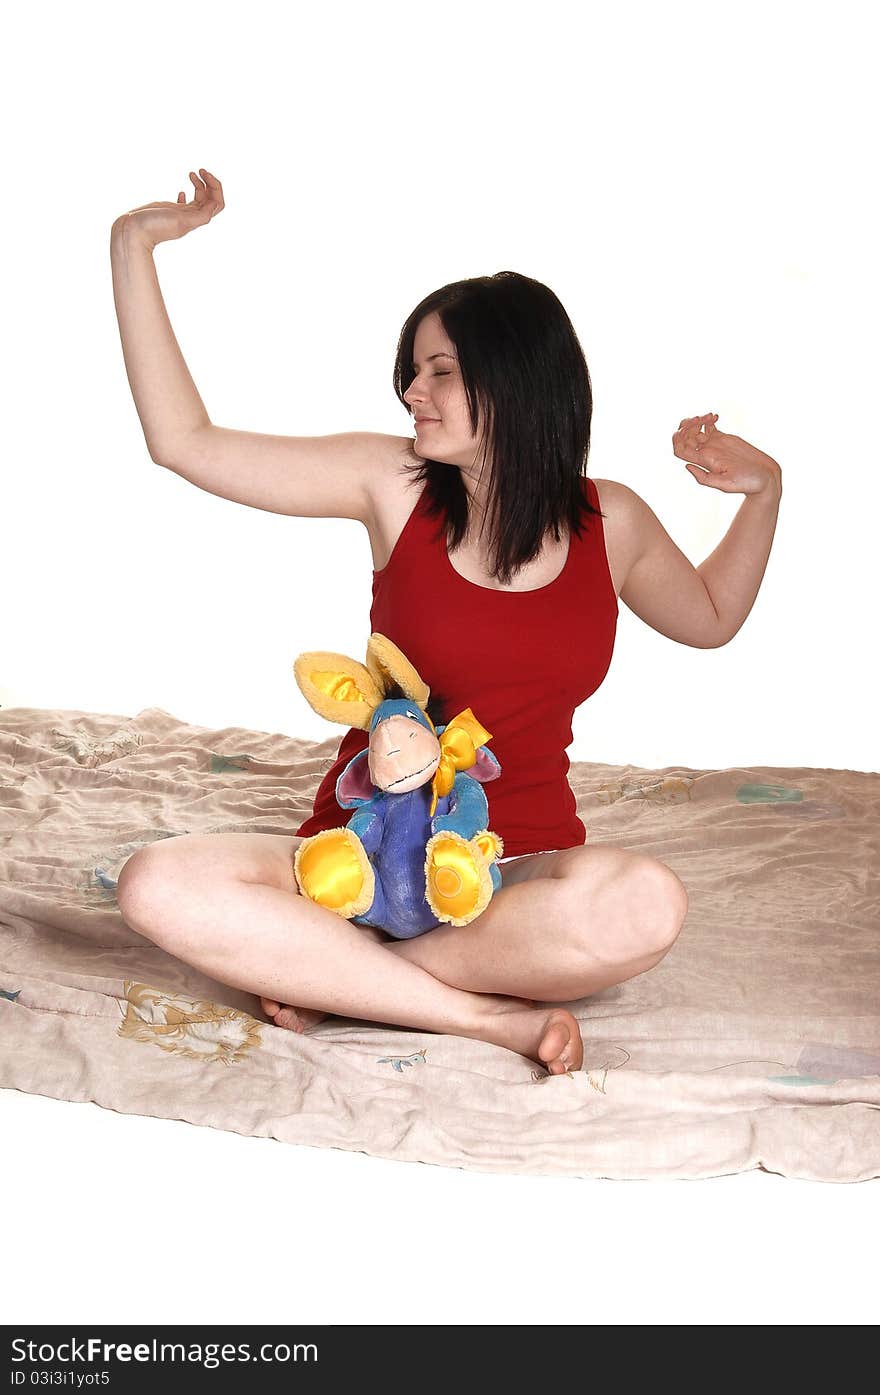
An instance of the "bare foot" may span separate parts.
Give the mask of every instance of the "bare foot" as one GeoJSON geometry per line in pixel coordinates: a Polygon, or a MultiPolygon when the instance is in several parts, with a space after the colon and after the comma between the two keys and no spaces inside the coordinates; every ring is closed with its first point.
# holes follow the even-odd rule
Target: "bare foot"
{"type": "MultiPolygon", "coordinates": [[[[583,1068],[583,1047],[579,1024],[572,1014],[563,1008],[537,1008],[532,1000],[498,995],[480,994],[486,1014],[472,1035],[518,1052],[543,1065],[552,1076],[583,1068]]],[[[275,1025],[299,1033],[304,1033],[328,1016],[328,1012],[282,1004],[277,1001],[260,997],[261,1007],[275,1025]]]]}
{"type": "Polygon", "coordinates": [[[274,1025],[299,1033],[303,1033],[327,1017],[327,1012],[282,1004],[276,1000],[260,997],[261,1007],[268,1017],[274,1021],[274,1025]]]}
{"type": "MultiPolygon", "coordinates": [[[[475,1034],[482,1039],[510,1048],[544,1065],[549,1074],[555,1075],[581,1069],[583,1065],[583,1045],[578,1020],[564,1008],[538,1008],[532,1005],[530,1010],[489,1009],[490,1014],[475,1034]]],[[[509,1005],[517,1000],[506,999],[509,1005]]]]}

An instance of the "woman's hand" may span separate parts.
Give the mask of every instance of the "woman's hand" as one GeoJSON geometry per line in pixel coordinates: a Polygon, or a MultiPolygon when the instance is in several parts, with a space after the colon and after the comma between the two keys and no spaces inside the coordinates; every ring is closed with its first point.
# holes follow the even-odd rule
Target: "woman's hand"
{"type": "Polygon", "coordinates": [[[699,483],[730,493],[756,494],[781,480],[781,468],[775,460],[739,437],[716,429],[717,414],[711,413],[700,417],[684,419],[672,437],[674,455],[687,462],[686,467],[699,483]]]}
{"type": "Polygon", "coordinates": [[[121,215],[114,223],[113,229],[122,231],[127,236],[134,236],[151,250],[159,242],[180,238],[193,229],[206,223],[225,207],[221,182],[206,169],[200,169],[201,180],[192,170],[188,173],[195,187],[194,199],[187,204],[185,193],[181,191],[176,202],[157,202],[139,207],[121,215]]]}

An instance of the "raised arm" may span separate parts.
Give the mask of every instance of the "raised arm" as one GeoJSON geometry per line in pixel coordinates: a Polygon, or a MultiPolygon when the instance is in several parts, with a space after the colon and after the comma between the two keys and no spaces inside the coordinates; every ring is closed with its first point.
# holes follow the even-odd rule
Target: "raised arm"
{"type": "Polygon", "coordinates": [[[153,249],[142,228],[125,214],[112,225],[110,247],[113,291],[126,371],[150,456],[157,462],[169,448],[187,438],[194,430],[209,424],[208,414],[191,376],[176,339],[164,303],[153,258],[153,249]]]}
{"type": "Polygon", "coordinates": [[[190,172],[197,193],[189,205],[181,192],[176,203],[155,203],[135,209],[116,220],[111,231],[111,262],[114,298],[127,375],[151,459],[208,492],[262,510],[303,517],[347,517],[367,523],[385,471],[396,466],[408,438],[369,432],[350,432],[314,437],[294,437],[233,430],[212,423],[179,347],[166,310],[153,257],[156,243],[177,238],[205,223],[224,207],[221,183],[206,171],[201,182],[190,172]]]}
{"type": "Polygon", "coordinates": [[[617,481],[603,481],[602,496],[614,508],[628,542],[630,561],[619,598],[650,627],[682,644],[700,648],[716,648],[730,642],[750,613],[763,578],[775,531],[782,490],[781,467],[777,461],[736,435],[717,431],[715,413],[683,420],[673,436],[674,454],[687,462],[686,468],[701,485],[746,495],[723,540],[705,562],[695,567],[678,548],[648,505],[633,491],[617,481]]]}

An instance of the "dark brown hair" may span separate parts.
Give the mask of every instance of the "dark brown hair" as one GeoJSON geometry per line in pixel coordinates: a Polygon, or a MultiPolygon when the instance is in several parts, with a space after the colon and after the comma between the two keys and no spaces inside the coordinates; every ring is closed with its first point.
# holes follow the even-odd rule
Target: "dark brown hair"
{"type": "MultiPolygon", "coordinates": [[[[485,524],[494,555],[492,574],[503,587],[509,585],[516,570],[539,554],[548,531],[559,541],[564,529],[579,536],[589,516],[602,513],[587,500],[582,482],[588,464],[593,395],[586,359],[568,315],[557,296],[544,284],[510,270],[494,274],[453,282],[426,296],[407,318],[399,336],[393,378],[395,392],[401,402],[414,377],[414,342],[418,325],[425,316],[436,311],[455,349],[467,396],[474,435],[482,418],[486,430],[487,458],[492,465],[485,524]]],[[[427,512],[444,520],[450,552],[462,542],[468,531],[468,494],[458,470],[425,457],[413,471],[425,488],[427,512]]]]}

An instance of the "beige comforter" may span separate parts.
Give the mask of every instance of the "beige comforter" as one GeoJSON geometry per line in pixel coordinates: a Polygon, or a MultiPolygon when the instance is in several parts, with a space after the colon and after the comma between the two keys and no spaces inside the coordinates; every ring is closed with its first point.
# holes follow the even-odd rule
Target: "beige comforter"
{"type": "Polygon", "coordinates": [[[623,1179],[708,1177],[759,1168],[798,1178],[855,1182],[880,1175],[880,773],[787,768],[649,770],[574,762],[569,775],[590,840],[645,851],[668,862],[689,888],[689,917],[675,947],[653,971],[575,1003],[585,1042],[584,1070],[553,1078],[517,1053],[472,1040],[330,1016],[306,1036],[267,1023],[254,996],[214,982],[147,941],[123,922],[115,900],[115,881],[125,860],[146,842],[187,832],[244,831],[291,834],[310,809],[315,789],[336,753],[340,732],[322,743],[234,727],[217,731],[185,724],[159,708],[132,716],[21,708],[0,710],[0,1087],[280,1140],[469,1169],[623,1179]]]}

